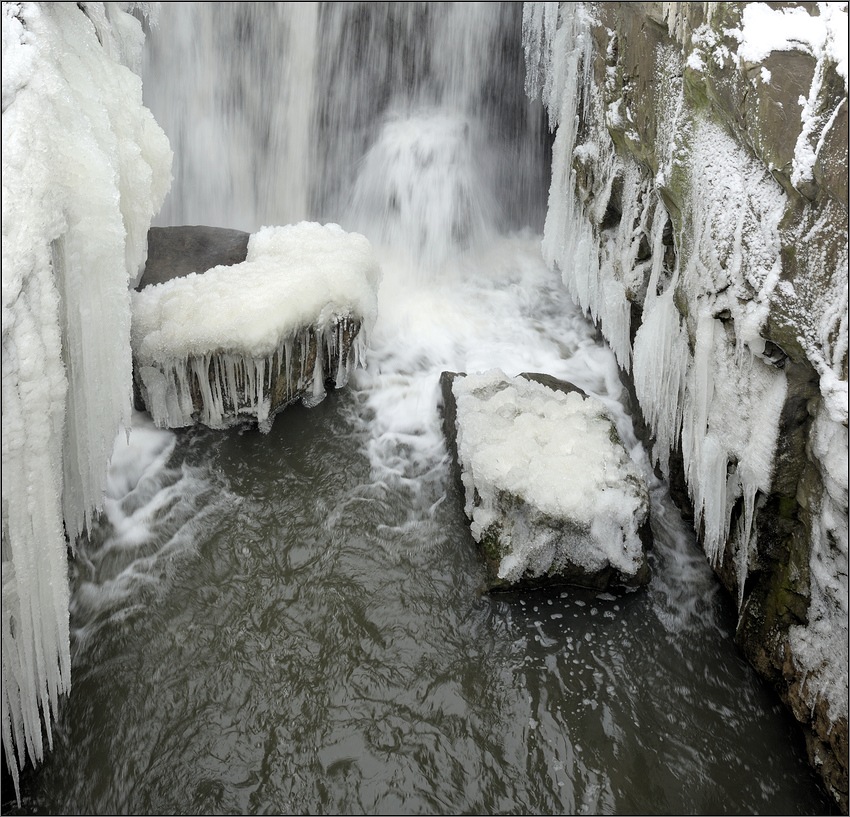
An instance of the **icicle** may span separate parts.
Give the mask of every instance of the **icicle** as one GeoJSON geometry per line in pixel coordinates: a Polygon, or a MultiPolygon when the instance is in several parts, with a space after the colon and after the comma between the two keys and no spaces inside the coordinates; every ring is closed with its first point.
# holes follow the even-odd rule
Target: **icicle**
{"type": "MultiPolygon", "coordinates": [[[[102,504],[106,467],[117,431],[128,425],[131,412],[128,280],[136,275],[144,251],[135,237],[144,235],[168,188],[171,158],[166,138],[142,104],[140,80],[108,57],[77,4],[24,5],[4,19],[3,64],[21,59],[27,75],[3,97],[3,485],[2,704],[3,742],[17,794],[19,766],[43,756],[42,732],[49,742],[59,696],[70,689],[66,531],[72,543],[102,504]]],[[[139,27],[134,20],[115,7],[102,22],[104,33],[113,22],[139,27]]],[[[160,388],[160,411],[165,412],[165,389],[160,388]]]]}
{"type": "Polygon", "coordinates": [[[727,473],[728,459],[725,449],[715,434],[709,434],[704,438],[699,471],[690,484],[696,488],[695,501],[698,518],[704,522],[704,549],[710,563],[716,567],[726,539],[725,523],[727,518],[727,473]]]}
{"type": "Polygon", "coordinates": [[[293,356],[293,341],[291,337],[288,337],[285,341],[284,345],[285,355],[285,366],[287,389],[287,397],[291,394],[293,390],[292,384],[293,368],[292,362],[293,356]]]}
{"type": "Polygon", "coordinates": [[[653,457],[666,475],[669,471],[669,451],[676,447],[681,433],[685,387],[689,358],[687,335],[680,323],[680,316],[673,302],[673,286],[657,298],[636,335],[634,350],[634,376],[636,393],[654,435],[653,457]]]}
{"type": "Polygon", "coordinates": [[[234,414],[238,413],[239,404],[238,397],[238,391],[236,377],[236,361],[234,355],[229,354],[225,356],[225,368],[228,400],[233,410],[234,414]]]}
{"type": "Polygon", "coordinates": [[[189,365],[188,359],[184,358],[176,362],[176,375],[179,389],[177,395],[178,408],[177,408],[180,425],[187,425],[191,423],[194,412],[189,365]]]}

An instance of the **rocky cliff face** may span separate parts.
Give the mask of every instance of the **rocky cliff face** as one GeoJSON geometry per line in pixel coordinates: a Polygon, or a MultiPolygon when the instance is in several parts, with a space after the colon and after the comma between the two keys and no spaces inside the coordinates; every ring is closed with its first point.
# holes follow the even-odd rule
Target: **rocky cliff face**
{"type": "Polygon", "coordinates": [[[683,484],[705,554],[739,605],[738,641],[755,668],[770,680],[804,726],[811,759],[843,809],[847,809],[847,285],[847,4],[606,3],[592,4],[525,3],[524,32],[530,95],[541,93],[556,134],[544,256],[562,270],[575,299],[594,316],[630,378],[653,441],[653,457],[672,484],[683,484]]]}

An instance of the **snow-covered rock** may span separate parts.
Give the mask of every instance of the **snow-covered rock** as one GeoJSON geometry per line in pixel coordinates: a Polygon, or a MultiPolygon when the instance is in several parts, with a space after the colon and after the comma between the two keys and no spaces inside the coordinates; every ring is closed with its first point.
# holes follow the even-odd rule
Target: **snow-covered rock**
{"type": "Polygon", "coordinates": [[[179,427],[199,423],[220,429],[241,420],[254,418],[267,433],[278,410],[299,399],[312,406],[324,399],[326,379],[342,387],[354,367],[363,363],[368,336],[377,316],[377,290],[381,275],[369,241],[360,234],[344,232],[337,224],[302,223],[283,227],[266,227],[249,237],[246,259],[242,263],[216,267],[146,287],[133,294],[132,340],[136,378],[143,402],[159,427],[179,427]]]}
{"type": "Polygon", "coordinates": [[[847,525],[848,293],[847,172],[848,168],[847,3],[651,3],[525,4],[524,31],[530,93],[541,94],[556,134],[543,252],[549,264],[559,268],[574,297],[601,327],[625,373],[630,371],[639,403],[653,439],[653,458],[670,481],[683,486],[705,554],[739,606],[738,640],[753,665],[772,682],[804,725],[811,758],[843,809],[847,811],[848,661],[848,529],[847,525]]]}
{"type": "Polygon", "coordinates": [[[651,577],[644,548],[648,538],[649,499],[646,484],[622,444],[603,404],[570,384],[544,375],[525,374],[511,379],[498,369],[482,374],[462,375],[446,372],[441,376],[445,433],[462,482],[471,531],[487,564],[489,588],[500,589],[547,584],[573,584],[600,590],[645,584],[651,577]]]}

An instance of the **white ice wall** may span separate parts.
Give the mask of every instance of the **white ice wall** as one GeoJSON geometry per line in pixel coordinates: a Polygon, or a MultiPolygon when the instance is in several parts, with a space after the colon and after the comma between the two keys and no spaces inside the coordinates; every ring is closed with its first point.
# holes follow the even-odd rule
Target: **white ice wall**
{"type": "Polygon", "coordinates": [[[85,12],[72,3],[3,3],[2,128],[2,466],[2,736],[17,788],[17,767],[43,756],[42,719],[50,742],[50,712],[55,716],[58,695],[70,689],[67,550],[102,505],[108,461],[117,432],[131,417],[130,286],[146,257],[146,237],[152,215],[159,209],[170,184],[171,152],[165,135],[142,104],[141,80],[118,60],[137,61],[144,40],[140,24],[118,4],[87,3],[85,12]]]}

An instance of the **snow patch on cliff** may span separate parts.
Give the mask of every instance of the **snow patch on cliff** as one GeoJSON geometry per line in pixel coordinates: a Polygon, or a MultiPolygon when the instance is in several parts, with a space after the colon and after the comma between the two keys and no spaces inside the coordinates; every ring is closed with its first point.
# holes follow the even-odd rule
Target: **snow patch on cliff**
{"type": "Polygon", "coordinates": [[[823,2],[818,3],[818,15],[812,15],[803,7],[773,9],[768,3],[756,2],[744,4],[741,30],[733,32],[739,40],[738,57],[746,62],[757,63],[764,61],[772,51],[801,50],[811,54],[819,61],[825,57],[835,63],[836,68],[847,84],[848,40],[848,22],[847,3],[823,2]]]}

